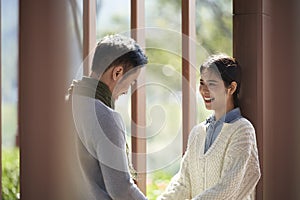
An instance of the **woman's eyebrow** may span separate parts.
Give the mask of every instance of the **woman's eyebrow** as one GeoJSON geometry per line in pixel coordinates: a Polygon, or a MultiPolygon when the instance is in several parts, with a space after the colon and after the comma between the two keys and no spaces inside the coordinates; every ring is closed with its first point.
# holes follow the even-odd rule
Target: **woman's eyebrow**
{"type": "Polygon", "coordinates": [[[211,82],[216,83],[219,81],[213,80],[207,80],[207,82],[211,82]]]}
{"type": "Polygon", "coordinates": [[[200,82],[207,82],[214,83],[218,83],[218,81],[216,80],[211,79],[209,80],[204,81],[203,79],[200,79],[200,82]]]}

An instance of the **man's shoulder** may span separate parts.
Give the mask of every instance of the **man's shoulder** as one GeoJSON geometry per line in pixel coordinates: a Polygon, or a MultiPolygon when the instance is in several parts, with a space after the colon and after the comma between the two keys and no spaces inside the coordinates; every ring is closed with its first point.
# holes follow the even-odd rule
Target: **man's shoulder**
{"type": "Polygon", "coordinates": [[[98,100],[95,100],[95,110],[97,114],[98,119],[104,120],[109,122],[116,121],[122,121],[122,118],[120,114],[114,110],[107,106],[105,104],[98,100]]]}

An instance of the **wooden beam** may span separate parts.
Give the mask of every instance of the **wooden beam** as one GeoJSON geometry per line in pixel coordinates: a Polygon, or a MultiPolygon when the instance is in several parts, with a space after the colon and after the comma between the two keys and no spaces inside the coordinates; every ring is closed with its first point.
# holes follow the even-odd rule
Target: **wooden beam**
{"type": "Polygon", "coordinates": [[[70,169],[65,166],[69,160],[64,151],[68,142],[65,136],[69,134],[68,127],[68,119],[66,111],[66,103],[64,97],[67,91],[69,85],[70,69],[72,57],[70,54],[72,46],[70,39],[70,19],[68,11],[69,2],[58,0],[45,1],[35,0],[28,0],[24,1],[19,1],[20,5],[19,24],[19,129],[22,134],[20,136],[20,181],[21,199],[26,200],[71,199],[64,197],[66,183],[70,169]]]}
{"type": "MultiPolygon", "coordinates": [[[[132,135],[131,139],[132,145],[132,161],[134,166],[138,173],[138,179],[136,182],[138,186],[145,195],[146,193],[146,173],[147,169],[146,160],[146,155],[147,151],[146,144],[146,118],[145,114],[146,110],[146,90],[143,86],[145,82],[145,69],[143,69],[140,75],[136,84],[132,86],[131,108],[132,122],[131,127],[132,135]]],[[[144,31],[145,23],[145,4],[144,0],[131,0],[131,37],[137,41],[141,47],[145,47],[145,29],[144,31]]]]}
{"type": "MultiPolygon", "coordinates": [[[[2,18],[1,20],[2,13],[1,0],[0,3],[0,35],[0,94],[1,104],[2,105],[2,73],[1,74],[2,70],[2,33],[2,18]]],[[[0,179],[2,180],[2,114],[0,116],[0,147],[1,151],[0,158],[0,179]]],[[[0,194],[2,194],[2,181],[1,181],[0,186],[0,194]]],[[[0,113],[2,113],[2,107],[1,105],[0,107],[0,113]]],[[[2,195],[0,196],[0,200],[2,200],[2,195]]]]}
{"type": "Polygon", "coordinates": [[[83,74],[87,76],[91,67],[92,61],[93,51],[96,46],[96,0],[83,0],[83,74]]]}
{"type": "MultiPolygon", "coordinates": [[[[263,39],[268,41],[267,47],[263,53],[264,57],[269,55],[269,63],[263,66],[263,86],[264,90],[263,107],[263,163],[263,177],[263,199],[269,200],[292,199],[300,199],[299,181],[300,175],[299,169],[300,167],[300,151],[299,144],[300,138],[299,134],[300,130],[299,121],[299,99],[300,101],[299,88],[300,83],[299,74],[300,73],[299,66],[299,43],[300,25],[298,16],[300,7],[300,2],[295,0],[288,0],[286,1],[269,1],[270,15],[271,20],[270,30],[263,39]]],[[[264,31],[267,27],[262,25],[264,31]]]]}
{"type": "Polygon", "coordinates": [[[189,134],[191,129],[196,123],[196,98],[195,94],[196,88],[196,65],[195,67],[196,59],[195,53],[196,51],[196,43],[195,45],[196,31],[195,15],[196,9],[196,0],[188,0],[186,1],[182,1],[182,108],[183,118],[182,116],[183,122],[183,152],[185,151],[187,144],[189,134]]]}
{"type": "MultiPolygon", "coordinates": [[[[270,59],[269,52],[271,52],[270,43],[270,36],[271,32],[270,25],[271,21],[269,12],[269,8],[265,7],[268,5],[262,0],[249,1],[237,0],[233,0],[233,54],[242,66],[242,72],[243,76],[242,80],[241,99],[241,108],[243,115],[251,121],[255,127],[262,175],[264,172],[264,131],[265,126],[264,119],[264,103],[266,86],[264,83],[264,77],[265,67],[270,65],[270,59]]],[[[263,186],[264,176],[262,176],[257,187],[256,200],[263,200],[263,186]]]]}

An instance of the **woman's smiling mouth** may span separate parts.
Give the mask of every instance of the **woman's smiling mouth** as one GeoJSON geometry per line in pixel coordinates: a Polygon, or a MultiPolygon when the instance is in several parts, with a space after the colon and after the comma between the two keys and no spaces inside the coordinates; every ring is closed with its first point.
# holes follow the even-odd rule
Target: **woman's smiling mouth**
{"type": "Polygon", "coordinates": [[[207,98],[209,97],[204,97],[205,104],[206,103],[210,103],[216,99],[212,97],[207,98]]]}

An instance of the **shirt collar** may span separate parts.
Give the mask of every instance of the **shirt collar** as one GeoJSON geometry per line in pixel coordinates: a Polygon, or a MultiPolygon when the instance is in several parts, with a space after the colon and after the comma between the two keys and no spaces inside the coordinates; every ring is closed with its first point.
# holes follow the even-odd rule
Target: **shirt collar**
{"type": "MultiPolygon", "coordinates": [[[[241,117],[241,113],[240,108],[236,108],[232,110],[227,113],[221,117],[218,121],[221,121],[227,123],[231,123],[240,118],[241,117]]],[[[210,117],[206,119],[206,124],[210,124],[216,122],[215,117],[216,116],[212,115],[210,117]]]]}
{"type": "Polygon", "coordinates": [[[225,114],[225,118],[224,122],[227,123],[231,123],[240,118],[241,117],[241,113],[240,108],[236,108],[232,110],[225,114]]]}

